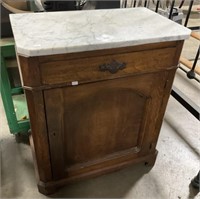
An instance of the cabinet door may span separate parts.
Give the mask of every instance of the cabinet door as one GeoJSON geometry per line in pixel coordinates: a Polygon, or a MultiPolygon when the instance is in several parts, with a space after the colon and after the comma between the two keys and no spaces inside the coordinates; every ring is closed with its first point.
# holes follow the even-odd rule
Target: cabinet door
{"type": "MultiPolygon", "coordinates": [[[[137,158],[138,154],[142,149],[144,134],[151,130],[149,123],[147,126],[147,120],[158,110],[153,105],[157,104],[158,106],[163,96],[159,96],[160,99],[156,102],[157,98],[153,94],[160,95],[158,91],[161,84],[159,83],[160,75],[152,74],[104,81],[92,83],[53,89],[44,91],[44,95],[46,107],[46,113],[49,138],[50,150],[52,165],[53,175],[55,179],[71,176],[105,167],[110,167],[114,164],[120,164],[124,161],[119,158],[125,157],[131,154],[133,158],[137,158]]],[[[155,125],[153,119],[151,125],[155,125]]]]}

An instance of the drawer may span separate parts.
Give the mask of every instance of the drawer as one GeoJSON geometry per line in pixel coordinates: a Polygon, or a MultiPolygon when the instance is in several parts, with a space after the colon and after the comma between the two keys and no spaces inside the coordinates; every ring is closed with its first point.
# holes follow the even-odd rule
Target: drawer
{"type": "Polygon", "coordinates": [[[100,56],[96,56],[87,58],[73,59],[53,61],[45,63],[40,63],[41,81],[43,85],[62,84],[62,83],[73,84],[72,82],[80,83],[84,83],[108,79],[112,79],[122,77],[144,73],[157,72],[155,71],[165,70],[174,66],[174,59],[176,52],[176,47],[168,47],[161,49],[147,50],[136,52],[132,52],[116,54],[100,56]]]}

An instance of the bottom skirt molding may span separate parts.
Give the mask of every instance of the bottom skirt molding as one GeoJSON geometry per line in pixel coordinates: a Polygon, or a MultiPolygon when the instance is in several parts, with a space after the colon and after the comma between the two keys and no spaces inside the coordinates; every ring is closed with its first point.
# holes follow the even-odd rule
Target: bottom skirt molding
{"type": "Polygon", "coordinates": [[[156,149],[155,152],[147,155],[146,156],[142,156],[135,159],[129,160],[129,161],[107,167],[102,168],[97,170],[90,171],[86,173],[82,173],[78,175],[74,176],[67,177],[59,180],[46,182],[45,183],[41,181],[38,182],[38,188],[39,192],[45,195],[50,195],[55,193],[59,187],[63,187],[65,185],[76,182],[80,180],[86,179],[98,176],[118,170],[137,163],[141,163],[143,162],[145,166],[148,166],[153,167],[155,163],[158,152],[156,149]]]}

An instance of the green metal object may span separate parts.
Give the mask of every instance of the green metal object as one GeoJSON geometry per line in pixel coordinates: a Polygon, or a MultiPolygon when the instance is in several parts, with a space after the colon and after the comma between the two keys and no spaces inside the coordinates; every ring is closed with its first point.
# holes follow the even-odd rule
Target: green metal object
{"type": "Polygon", "coordinates": [[[28,117],[28,111],[25,97],[23,91],[24,90],[20,87],[15,87],[11,86],[6,59],[11,58],[16,58],[15,51],[14,42],[13,38],[8,38],[4,39],[0,39],[1,54],[1,58],[0,79],[0,90],[3,104],[6,115],[9,128],[11,133],[14,134],[22,132],[26,132],[30,129],[30,125],[28,117]]]}

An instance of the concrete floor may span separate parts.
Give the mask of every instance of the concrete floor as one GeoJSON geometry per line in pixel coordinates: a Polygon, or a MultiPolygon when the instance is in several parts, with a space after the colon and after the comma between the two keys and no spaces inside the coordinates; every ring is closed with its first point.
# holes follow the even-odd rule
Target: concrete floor
{"type": "MultiPolygon", "coordinates": [[[[195,118],[172,97],[170,97],[163,123],[157,146],[159,153],[155,164],[153,168],[146,167],[142,164],[138,164],[116,172],[63,187],[55,195],[49,196],[52,198],[123,198],[146,199],[200,199],[200,193],[191,187],[190,182],[192,178],[196,175],[200,168],[200,122],[195,118]]],[[[1,198],[48,198],[39,193],[37,189],[31,151],[28,144],[21,143],[17,143],[14,136],[10,134],[7,124],[1,99],[0,100],[0,129],[1,169],[1,198]]],[[[200,107],[200,86],[196,81],[187,79],[184,72],[178,69],[174,84],[200,107]]],[[[183,55],[190,59],[193,59],[198,45],[192,38],[184,44],[183,55]]]]}

